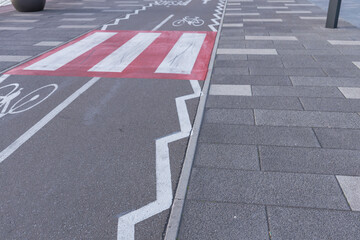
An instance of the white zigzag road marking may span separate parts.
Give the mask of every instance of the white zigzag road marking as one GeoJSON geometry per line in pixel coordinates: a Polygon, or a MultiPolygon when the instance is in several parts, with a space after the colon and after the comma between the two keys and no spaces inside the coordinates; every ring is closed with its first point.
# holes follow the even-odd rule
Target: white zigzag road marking
{"type": "Polygon", "coordinates": [[[126,14],[126,16],[122,18],[115,19],[114,23],[110,24],[106,24],[100,29],[102,30],[106,30],[108,26],[113,26],[118,25],[120,21],[129,19],[130,17],[130,16],[139,14],[140,11],[144,11],[148,8],[153,7],[153,3],[150,3],[146,6],[142,6],[142,8],[140,9],[135,10],[133,13],[130,13],[126,14]]]}
{"type": "Polygon", "coordinates": [[[216,30],[215,26],[219,26],[220,24],[219,20],[221,20],[221,16],[225,5],[226,0],[220,0],[217,5],[216,10],[215,8],[215,13],[212,15],[216,18],[212,18],[211,21],[214,23],[207,26],[212,30],[212,31],[217,32],[217,28],[216,30]]]}
{"type": "MultiPolygon", "coordinates": [[[[156,201],[150,203],[138,209],[121,216],[118,219],[117,240],[130,240],[135,238],[135,226],[136,224],[162,212],[170,208],[173,200],[171,175],[170,162],[170,157],[168,145],[169,143],[177,141],[184,138],[189,137],[192,127],[188,111],[187,112],[186,100],[200,97],[201,93],[201,88],[197,80],[190,80],[191,85],[194,92],[193,94],[183,96],[175,99],[180,126],[180,131],[156,140],[156,201]]],[[[102,27],[102,30],[106,30],[108,26],[118,25],[121,20],[127,20],[133,15],[137,15],[140,11],[144,11],[148,8],[154,6],[151,2],[150,4],[134,11],[134,13],[128,13],[125,17],[117,19],[111,24],[107,24],[102,27]]],[[[220,24],[219,22],[213,21],[215,26],[220,24]]],[[[220,8],[217,13],[221,15],[220,8]]],[[[222,19],[219,17],[214,15],[218,19],[222,19]]]]}
{"type": "Polygon", "coordinates": [[[180,131],[156,140],[156,201],[148,204],[136,210],[122,216],[118,218],[117,240],[130,240],[135,238],[135,224],[162,212],[170,208],[173,200],[171,176],[169,151],[168,144],[175,141],[188,137],[191,133],[192,127],[188,111],[187,112],[186,100],[200,97],[201,93],[201,88],[197,80],[190,80],[191,85],[194,92],[193,94],[183,96],[175,99],[180,126],[180,131]]]}

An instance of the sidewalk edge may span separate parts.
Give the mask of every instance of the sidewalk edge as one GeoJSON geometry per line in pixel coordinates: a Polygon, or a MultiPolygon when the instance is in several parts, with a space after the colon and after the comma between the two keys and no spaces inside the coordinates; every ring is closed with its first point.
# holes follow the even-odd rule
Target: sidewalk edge
{"type": "Polygon", "coordinates": [[[175,240],[178,234],[183,211],[186,196],[187,192],[187,187],[189,182],[197,146],[197,143],[203,119],[207,99],[210,86],[210,82],[215,61],[216,54],[219,42],[220,37],[227,4],[227,0],[224,3],[224,8],[222,14],[222,16],[213,49],[210,62],[208,69],[208,73],[205,80],[202,92],[196,114],[193,127],[186,152],[184,161],[179,180],[169,218],[165,233],[164,240],[175,240]]]}

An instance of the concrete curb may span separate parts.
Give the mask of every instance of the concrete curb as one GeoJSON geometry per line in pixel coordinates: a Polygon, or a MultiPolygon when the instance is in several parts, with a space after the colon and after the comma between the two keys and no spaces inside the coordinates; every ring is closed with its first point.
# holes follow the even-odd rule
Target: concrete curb
{"type": "Polygon", "coordinates": [[[209,90],[212,73],[219,41],[227,3],[225,0],[221,20],[219,26],[218,32],[211,57],[210,64],[208,69],[208,73],[205,80],[202,93],[197,110],[195,119],[193,127],[186,152],[184,161],[178,184],[175,195],[173,204],[171,208],[170,214],[164,238],[166,240],[173,240],[177,239],[179,229],[186,196],[187,192],[187,187],[189,182],[193,164],[194,159],[196,151],[197,143],[204,114],[205,110],[205,107],[209,90]]]}

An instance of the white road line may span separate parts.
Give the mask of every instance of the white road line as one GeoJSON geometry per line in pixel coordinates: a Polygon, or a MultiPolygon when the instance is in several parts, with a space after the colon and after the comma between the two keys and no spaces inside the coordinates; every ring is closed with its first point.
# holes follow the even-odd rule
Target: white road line
{"type": "MultiPolygon", "coordinates": [[[[214,23],[208,25],[208,26],[213,32],[217,32],[217,29],[214,27],[220,25],[221,17],[222,19],[223,12],[225,5],[226,0],[220,0],[217,5],[213,15],[216,18],[212,18],[210,21],[214,23]]],[[[240,5],[240,3],[237,4],[240,5]]],[[[228,5],[230,5],[229,3],[228,5]]]]}
{"type": "Polygon", "coordinates": [[[360,61],[358,62],[354,62],[352,63],[360,69],[360,61]]]}
{"type": "Polygon", "coordinates": [[[170,15],[159,24],[154,28],[153,27],[152,31],[156,31],[157,30],[161,27],[175,15],[172,15],[174,14],[170,15]]]}
{"type": "Polygon", "coordinates": [[[176,103],[181,132],[188,133],[192,130],[192,127],[188,111],[187,110],[186,100],[192,99],[195,98],[200,97],[201,93],[201,88],[197,80],[191,80],[189,81],[192,87],[194,93],[192,94],[176,98],[176,103]]]}
{"type": "Polygon", "coordinates": [[[29,129],[17,139],[10,145],[2,151],[0,153],[0,163],[2,162],[19,148],[23,144],[27,141],[40,130],[63,110],[68,106],[83,93],[97,82],[100,78],[96,77],[97,78],[93,78],[85,84],[55,108],[29,129]]]}
{"type": "Polygon", "coordinates": [[[114,20],[114,23],[102,25],[104,26],[100,29],[102,30],[106,30],[108,26],[113,26],[118,25],[120,21],[129,19],[130,17],[130,16],[139,14],[140,11],[144,11],[148,8],[152,7],[153,5],[154,4],[150,3],[146,6],[144,6],[140,9],[135,10],[133,13],[126,14],[126,16],[121,18],[118,18],[114,20]]]}
{"type": "Polygon", "coordinates": [[[1,76],[0,77],[0,84],[6,80],[10,75],[6,74],[5,74],[1,76]]]}
{"type": "Polygon", "coordinates": [[[2,6],[6,6],[11,4],[11,1],[9,0],[1,0],[3,1],[0,0],[0,8],[2,6]]]}
{"type": "Polygon", "coordinates": [[[179,39],[163,61],[159,66],[155,72],[158,73],[165,73],[186,74],[190,74],[192,70],[196,60],[201,48],[207,34],[199,33],[184,33],[179,39]]]}
{"type": "Polygon", "coordinates": [[[39,70],[54,71],[65,65],[78,57],[91,49],[117,34],[112,32],[95,32],[95,33],[67,47],[29,66],[24,69],[27,70],[39,70]]]}
{"type": "Polygon", "coordinates": [[[190,82],[193,89],[194,93],[186,96],[179,97],[175,99],[176,103],[180,127],[180,132],[174,133],[165,137],[156,140],[156,201],[148,204],[136,210],[122,216],[118,218],[117,240],[131,240],[135,238],[135,226],[136,224],[145,220],[170,208],[173,200],[171,175],[170,162],[170,157],[168,145],[172,142],[188,137],[192,129],[189,114],[187,109],[186,100],[200,97],[201,93],[201,88],[198,81],[191,80],[190,82]]]}
{"type": "Polygon", "coordinates": [[[160,33],[139,33],[108,56],[93,67],[87,71],[92,72],[121,72],[133,61],[149,46],[162,34],[160,33]]]}

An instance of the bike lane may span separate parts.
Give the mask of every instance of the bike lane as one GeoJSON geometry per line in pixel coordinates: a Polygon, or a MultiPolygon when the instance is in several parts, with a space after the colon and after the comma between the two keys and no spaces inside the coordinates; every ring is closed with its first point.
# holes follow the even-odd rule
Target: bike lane
{"type": "MultiPolygon", "coordinates": [[[[25,112],[17,114],[8,114],[0,119],[2,136],[1,150],[19,141],[23,134],[28,134],[28,139],[0,163],[0,173],[1,211],[2,215],[0,227],[1,238],[56,239],[78,238],[83,239],[126,239],[130,236],[134,236],[138,239],[161,239],[165,228],[169,212],[166,200],[162,201],[159,196],[170,188],[173,194],[175,190],[186,148],[187,140],[195,114],[202,81],[163,79],[154,77],[145,79],[133,78],[102,78],[77,76],[76,70],[73,76],[64,76],[12,75],[3,81],[0,87],[16,83],[22,88],[22,96],[44,86],[51,84],[57,84],[57,90],[41,103],[25,112]],[[170,167],[171,183],[161,183],[161,172],[167,172],[166,167],[170,167]],[[170,159],[170,165],[158,164],[158,160],[165,159],[167,154],[170,159]],[[36,129],[28,128],[42,121],[48,121],[36,129]],[[134,232],[123,232],[131,229],[131,223],[137,223],[134,232]],[[61,105],[64,106],[55,115],[50,113],[61,105]],[[149,208],[139,212],[144,206],[149,208]],[[119,224],[124,218],[125,224],[119,224]]],[[[147,11],[130,16],[131,21],[109,26],[109,31],[136,30],[152,30],[144,26],[154,17],[152,29],[185,31],[194,30],[194,26],[185,23],[181,28],[172,27],[172,20],[160,25],[169,15],[173,14],[173,21],[177,19],[171,9],[192,8],[187,13],[196,12],[196,7],[190,5],[174,7],[158,6],[151,8],[152,14],[147,11]]],[[[204,26],[196,27],[196,31],[209,31],[210,19],[204,18],[204,26]]],[[[205,9],[206,14],[214,11],[214,5],[205,9]]],[[[204,6],[197,4],[199,13],[204,11],[204,6]]],[[[0,157],[6,156],[2,151],[0,157]]]]}

